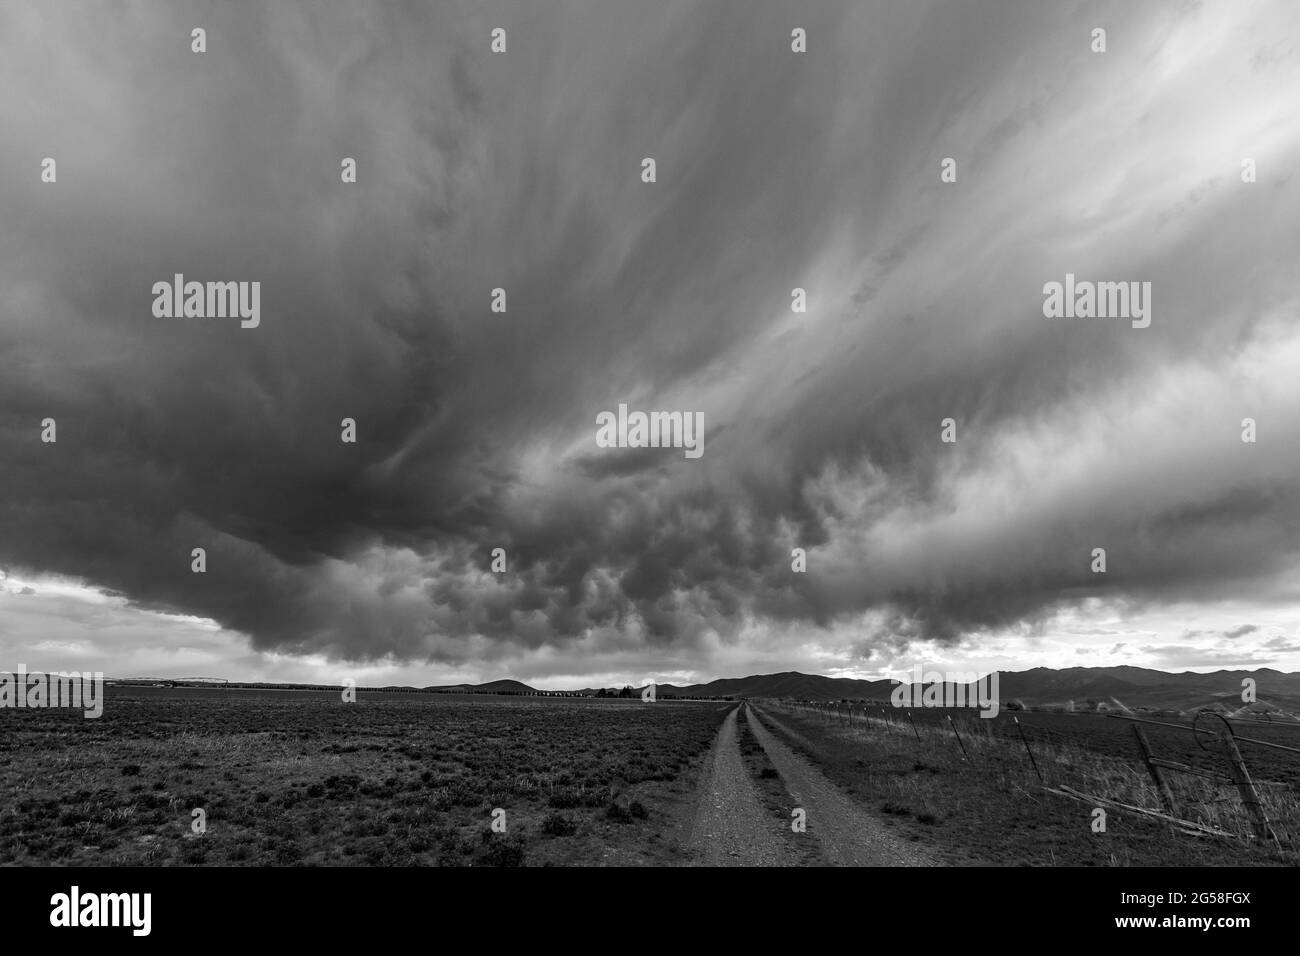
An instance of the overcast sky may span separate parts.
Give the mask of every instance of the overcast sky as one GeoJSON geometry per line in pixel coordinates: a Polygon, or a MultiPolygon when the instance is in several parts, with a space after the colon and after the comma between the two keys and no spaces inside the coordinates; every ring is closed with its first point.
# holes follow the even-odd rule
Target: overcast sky
{"type": "Polygon", "coordinates": [[[1300,667],[1300,122],[1300,9],[1292,2],[677,2],[461,2],[12,4],[0,11],[0,668],[425,684],[510,676],[547,687],[647,679],[680,681],[789,669],[872,677],[923,664],[1002,668],[1129,664],[1167,668],[1300,667]],[[1044,318],[1043,285],[1066,277],[1152,283],[1152,321],[1044,318]],[[260,281],[262,321],[154,317],[152,285],[177,273],[198,281],[260,281]],[[595,416],[618,407],[702,413],[705,450],[598,448],[595,416]],[[357,183],[341,183],[342,158],[357,159],[357,183]],[[808,312],[791,312],[792,288],[807,289],[808,312]],[[792,28],[806,28],[808,52],[791,52],[792,28]],[[340,441],[342,418],[357,420],[357,443],[340,441]],[[192,548],[206,548],[207,573],[191,572],[192,548]],[[507,289],[507,313],[490,311],[493,288],[507,289]],[[191,52],[192,28],[207,29],[207,52],[191,52]],[[957,160],[957,182],[940,182],[943,158],[957,160]],[[57,160],[57,182],[41,182],[43,158],[57,160]],[[495,27],[507,30],[507,52],[490,52],[495,27]],[[642,183],[642,158],[655,158],[657,182],[642,183]],[[807,549],[807,572],[791,571],[794,547],[807,549]],[[1091,571],[1093,548],[1106,549],[1107,573],[1091,571]],[[57,442],[40,441],[45,417],[57,420],[57,442]],[[1093,53],[1092,28],[1106,28],[1106,53],[1093,53]],[[489,569],[496,547],[507,551],[506,574],[489,569]]]}

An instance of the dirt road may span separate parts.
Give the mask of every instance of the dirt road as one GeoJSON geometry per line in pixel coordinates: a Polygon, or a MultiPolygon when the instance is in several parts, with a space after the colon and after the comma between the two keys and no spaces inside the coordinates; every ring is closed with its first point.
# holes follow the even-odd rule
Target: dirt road
{"type": "MultiPolygon", "coordinates": [[[[807,834],[816,838],[827,862],[833,865],[854,866],[922,866],[939,865],[920,845],[898,837],[880,820],[849,798],[808,761],[785,745],[755,719],[751,710],[746,707],[750,730],[762,745],[790,792],[794,807],[801,807],[807,812],[807,834]]],[[[775,726],[783,726],[766,712],[763,717],[775,726]]]]}
{"type": "Polygon", "coordinates": [[[702,866],[779,866],[787,863],[776,828],[782,824],[764,813],[756,791],[744,766],[737,741],[737,710],[733,709],[727,714],[714,745],[711,761],[704,773],[700,802],[690,837],[690,847],[702,866]]]}
{"type": "MultiPolygon", "coordinates": [[[[881,820],[846,795],[808,760],[791,749],[757,720],[750,704],[727,713],[702,776],[699,799],[687,847],[697,864],[709,866],[768,866],[799,865],[798,851],[789,847],[788,823],[766,811],[746,768],[738,743],[738,716],[743,709],[748,726],[776,769],[789,796],[790,808],[805,810],[807,831],[798,838],[809,840],[823,864],[846,866],[923,866],[940,865],[924,847],[898,836],[881,820]]],[[[763,719],[784,732],[791,731],[771,715],[763,712],[763,719]]]]}

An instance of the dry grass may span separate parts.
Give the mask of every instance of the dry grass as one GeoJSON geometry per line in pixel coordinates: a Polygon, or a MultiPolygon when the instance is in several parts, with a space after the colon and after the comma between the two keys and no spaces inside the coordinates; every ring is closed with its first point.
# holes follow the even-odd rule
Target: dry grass
{"type": "Polygon", "coordinates": [[[723,713],[713,704],[543,698],[362,693],[354,704],[343,704],[336,693],[157,690],[111,691],[103,717],[95,721],[59,711],[7,711],[0,746],[0,859],[21,864],[326,864],[497,865],[587,862],[673,862],[675,848],[660,835],[692,793],[701,759],[709,750],[723,713]],[[191,810],[205,809],[208,832],[198,837],[191,831],[191,810]],[[507,833],[490,832],[492,809],[506,809],[507,833]]]}
{"type": "MultiPolygon", "coordinates": [[[[1091,807],[1045,792],[1021,741],[993,722],[964,715],[952,726],[945,715],[930,713],[912,722],[899,713],[888,719],[859,712],[851,723],[789,705],[762,705],[789,742],[817,761],[834,780],[883,812],[908,819],[916,835],[936,843],[955,863],[1145,865],[1295,864],[1294,836],[1300,816],[1300,796],[1292,786],[1273,782],[1259,787],[1266,811],[1284,845],[1282,849],[1255,841],[1236,789],[1199,776],[1167,773],[1179,809],[1188,819],[1241,836],[1232,840],[1184,835],[1165,823],[1108,809],[1106,834],[1092,833],[1091,807]]],[[[1030,744],[1047,786],[1065,785],[1087,794],[1138,807],[1161,809],[1160,798],[1134,746],[1126,760],[1109,739],[1100,752],[1055,734],[1046,739],[1030,730],[1030,744]]]]}

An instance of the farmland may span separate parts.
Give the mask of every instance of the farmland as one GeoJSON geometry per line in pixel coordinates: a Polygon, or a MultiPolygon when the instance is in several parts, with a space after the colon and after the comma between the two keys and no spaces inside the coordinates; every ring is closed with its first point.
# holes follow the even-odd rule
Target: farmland
{"type": "Polygon", "coordinates": [[[680,850],[662,835],[673,832],[694,791],[694,770],[707,752],[726,708],[718,703],[666,702],[652,707],[629,701],[366,693],[345,705],[337,692],[109,687],[104,716],[96,720],[48,709],[0,713],[0,861],[20,863],[286,865],[538,865],[580,862],[674,863],[680,850]],[[505,809],[505,833],[491,832],[492,810],[505,809]],[[193,810],[203,809],[207,832],[193,832],[193,810]]]}
{"type": "MultiPolygon", "coordinates": [[[[35,709],[0,711],[0,864],[343,866],[748,865],[805,865],[865,861],[889,865],[1188,866],[1293,864],[1300,805],[1295,787],[1300,756],[1242,745],[1281,845],[1246,838],[1251,829],[1234,786],[1202,776],[1169,774],[1180,817],[1242,838],[1188,835],[1166,822],[1114,811],[1103,833],[1093,830],[1093,806],[1049,791],[1065,787],[1131,806],[1157,808],[1161,801],[1135,749],[1131,723],[1099,716],[1025,712],[984,720],[962,712],[916,710],[913,718],[867,706],[805,705],[773,700],[739,703],[362,691],[348,704],[337,691],[109,686],[103,717],[87,721],[77,712],[35,709]],[[807,812],[807,833],[790,830],[795,807],[807,812]]],[[[1148,727],[1154,753],[1204,771],[1223,773],[1222,756],[1200,749],[1186,730],[1148,727]]],[[[1259,726],[1240,733],[1295,744],[1296,728],[1259,726]]]]}

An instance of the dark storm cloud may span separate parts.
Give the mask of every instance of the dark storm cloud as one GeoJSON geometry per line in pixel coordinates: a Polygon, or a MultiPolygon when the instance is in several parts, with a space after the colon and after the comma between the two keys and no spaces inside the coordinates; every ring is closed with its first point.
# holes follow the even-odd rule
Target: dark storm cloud
{"type": "Polygon", "coordinates": [[[1045,622],[1056,609],[1090,597],[1149,602],[1221,595],[1272,602],[1300,541],[1294,262],[1297,131],[1260,23],[1296,23],[1285,5],[1241,11],[1098,9],[1082,20],[1030,4],[438,4],[236,7],[129,4],[110,12],[52,4],[2,14],[0,182],[0,410],[4,448],[0,562],[79,577],[153,608],[211,617],[270,651],[456,662],[645,648],[685,655],[754,621],[827,627],[880,611],[854,652],[1045,622]],[[1154,282],[1152,328],[1043,319],[1041,285],[1067,273],[1154,282]],[[150,286],[178,271],[195,280],[261,280],[263,324],[152,318],[150,286]],[[596,448],[596,414],[618,406],[703,412],[705,455],[596,448]],[[1087,51],[1093,19],[1110,27],[1112,53],[1087,51]],[[1239,183],[1240,157],[1259,154],[1260,183],[1239,183]],[[942,157],[959,157],[959,183],[938,182],[942,157]],[[788,52],[793,25],[808,29],[810,53],[788,52]],[[494,26],[509,29],[508,54],[487,52],[494,26]],[[58,159],[58,184],[39,183],[40,158],[58,159]],[[790,314],[792,287],[808,289],[809,314],[790,314]],[[43,417],[58,419],[58,444],[38,442],[43,417]],[[1238,441],[1245,416],[1259,420],[1259,444],[1238,441]],[[339,442],[341,418],[357,419],[359,444],[339,442]],[[641,157],[657,158],[658,183],[639,182],[641,157]],[[190,573],[190,548],[207,548],[208,573],[190,573]],[[357,158],[358,183],[338,182],[343,156],[357,158]],[[189,30],[207,28],[208,53],[190,53],[189,30]],[[809,573],[791,574],[791,548],[808,550],[809,573]],[[957,419],[958,444],[939,443],[939,422],[957,419]],[[1089,571],[1092,548],[1108,549],[1107,575],[1089,571]],[[488,310],[494,287],[508,290],[507,314],[488,310]],[[507,550],[508,574],[489,570],[495,547],[507,550]]]}

